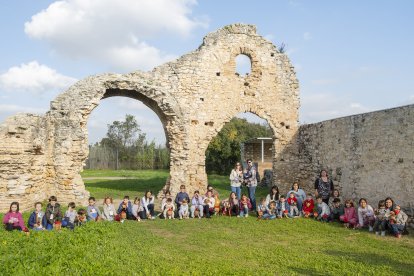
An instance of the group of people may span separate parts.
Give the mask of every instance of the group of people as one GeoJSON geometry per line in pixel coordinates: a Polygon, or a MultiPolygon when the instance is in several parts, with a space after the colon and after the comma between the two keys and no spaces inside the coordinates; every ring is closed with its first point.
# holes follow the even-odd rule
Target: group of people
{"type": "Polygon", "coordinates": [[[271,187],[269,194],[256,205],[255,198],[255,189],[257,185],[254,166],[248,160],[247,170],[242,170],[238,162],[230,175],[231,191],[228,198],[220,201],[218,192],[209,184],[206,192],[203,196],[199,191],[195,191],[191,199],[186,191],[185,185],[181,185],[174,199],[168,190],[161,201],[161,213],[155,214],[154,202],[155,198],[151,191],[146,191],[142,198],[137,197],[131,202],[129,196],[125,196],[116,210],[111,197],[106,197],[103,202],[102,212],[97,205],[94,197],[90,197],[88,206],[77,210],[74,202],[69,203],[64,215],[55,195],[51,196],[45,210],[41,201],[35,204],[26,227],[22,215],[19,211],[19,202],[11,202],[9,213],[5,214],[3,220],[6,230],[14,230],[29,231],[29,229],[38,230],[50,230],[65,227],[72,229],[89,221],[117,221],[151,219],[159,218],[166,219],[210,218],[217,214],[240,217],[248,217],[249,213],[257,215],[258,219],[294,218],[301,217],[313,217],[321,222],[337,221],[343,223],[345,227],[357,229],[366,227],[371,232],[375,231],[377,235],[385,236],[387,231],[399,238],[406,229],[406,224],[408,217],[390,197],[379,201],[378,208],[374,208],[368,204],[367,199],[361,198],[356,207],[351,199],[343,200],[338,191],[334,187],[332,180],[328,176],[324,169],[314,183],[314,195],[310,193],[306,194],[296,181],[286,195],[281,195],[277,186],[271,187]],[[244,183],[248,187],[249,195],[241,194],[241,187],[244,183]]]}

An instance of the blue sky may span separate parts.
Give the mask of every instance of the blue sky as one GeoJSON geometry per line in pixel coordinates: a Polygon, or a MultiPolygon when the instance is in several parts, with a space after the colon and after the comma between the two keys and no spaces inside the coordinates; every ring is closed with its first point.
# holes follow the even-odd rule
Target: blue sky
{"type": "MultiPolygon", "coordinates": [[[[414,1],[387,1],[383,0],[351,1],[287,1],[183,0],[179,1],[163,0],[142,1],[138,0],[68,0],[64,1],[30,0],[1,1],[0,20],[1,49],[0,54],[0,123],[9,116],[18,112],[44,113],[49,109],[49,102],[75,82],[90,75],[106,72],[126,73],[135,70],[150,70],[155,66],[176,58],[198,47],[207,33],[232,23],[247,23],[256,25],[259,33],[278,45],[285,42],[288,55],[295,67],[299,81],[301,98],[300,123],[309,123],[359,113],[394,107],[414,103],[414,56],[411,52],[414,48],[414,1]]],[[[91,115],[88,124],[91,142],[99,141],[106,134],[107,124],[123,118],[127,113],[135,115],[142,129],[150,140],[154,139],[158,143],[164,143],[165,137],[160,121],[154,113],[140,102],[122,98],[111,98],[103,100],[91,115]]]]}

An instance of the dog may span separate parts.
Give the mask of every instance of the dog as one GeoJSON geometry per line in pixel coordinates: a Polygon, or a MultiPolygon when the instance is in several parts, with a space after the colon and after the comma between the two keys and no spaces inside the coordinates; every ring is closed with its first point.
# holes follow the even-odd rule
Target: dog
{"type": "Polygon", "coordinates": [[[174,215],[173,208],[169,208],[167,211],[167,218],[170,219],[174,219],[174,215]]]}
{"type": "Polygon", "coordinates": [[[222,209],[222,213],[220,213],[224,216],[231,216],[231,212],[230,203],[228,201],[224,201],[222,202],[223,206],[222,209]]]}

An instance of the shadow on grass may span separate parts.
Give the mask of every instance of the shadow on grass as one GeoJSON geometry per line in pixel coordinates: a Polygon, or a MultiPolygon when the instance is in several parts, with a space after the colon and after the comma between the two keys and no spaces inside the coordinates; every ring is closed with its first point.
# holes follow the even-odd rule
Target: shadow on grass
{"type": "MultiPolygon", "coordinates": [[[[348,252],[347,251],[345,255],[343,251],[330,250],[325,251],[326,255],[337,256],[342,258],[346,258],[349,261],[357,262],[361,263],[365,265],[375,266],[379,266],[383,265],[391,267],[391,269],[397,273],[401,273],[402,275],[406,275],[407,271],[414,271],[414,263],[405,263],[398,260],[393,259],[388,256],[379,254],[371,253],[348,252]]],[[[404,256],[395,256],[400,259],[404,256]]]]}

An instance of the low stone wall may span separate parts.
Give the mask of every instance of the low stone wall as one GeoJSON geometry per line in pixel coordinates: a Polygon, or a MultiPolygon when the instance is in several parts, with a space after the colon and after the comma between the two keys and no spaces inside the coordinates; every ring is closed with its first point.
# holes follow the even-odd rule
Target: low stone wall
{"type": "Polygon", "coordinates": [[[321,168],[326,168],[333,179],[335,187],[339,189],[344,198],[358,199],[365,196],[372,206],[376,207],[379,200],[390,196],[411,214],[414,205],[414,104],[401,107],[346,117],[301,126],[297,135],[300,173],[302,182],[307,189],[313,190],[313,184],[321,168]]]}

